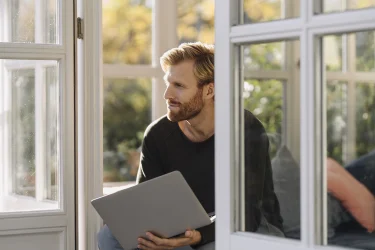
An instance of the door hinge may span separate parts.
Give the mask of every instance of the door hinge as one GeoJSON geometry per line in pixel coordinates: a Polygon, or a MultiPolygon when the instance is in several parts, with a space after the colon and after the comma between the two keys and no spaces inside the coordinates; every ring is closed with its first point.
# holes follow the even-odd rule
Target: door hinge
{"type": "Polygon", "coordinates": [[[83,19],[79,17],[77,19],[77,38],[79,39],[83,39],[83,19]]]}

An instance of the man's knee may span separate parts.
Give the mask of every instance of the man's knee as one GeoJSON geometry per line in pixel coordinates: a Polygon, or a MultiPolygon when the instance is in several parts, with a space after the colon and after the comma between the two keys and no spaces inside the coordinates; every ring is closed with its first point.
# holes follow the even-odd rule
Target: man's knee
{"type": "Polygon", "coordinates": [[[105,224],[100,230],[97,235],[98,245],[99,249],[101,250],[105,250],[105,245],[106,241],[110,240],[107,238],[109,238],[108,236],[110,232],[109,231],[108,227],[105,224]]]}
{"type": "Polygon", "coordinates": [[[123,250],[123,249],[116,239],[112,234],[107,225],[104,225],[100,230],[97,235],[98,242],[98,246],[100,250],[123,250]]]}

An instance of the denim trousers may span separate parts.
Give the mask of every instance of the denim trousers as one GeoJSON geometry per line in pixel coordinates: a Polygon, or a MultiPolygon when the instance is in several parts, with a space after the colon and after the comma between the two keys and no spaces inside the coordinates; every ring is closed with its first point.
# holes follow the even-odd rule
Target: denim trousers
{"type": "MultiPolygon", "coordinates": [[[[101,229],[98,234],[98,246],[100,250],[124,250],[121,246],[117,240],[113,235],[107,226],[108,225],[104,225],[101,229]]],[[[214,242],[213,242],[202,246],[197,249],[199,250],[215,250],[215,246],[214,242]]],[[[176,250],[192,250],[191,246],[188,246],[184,247],[176,248],[176,250]]]]}

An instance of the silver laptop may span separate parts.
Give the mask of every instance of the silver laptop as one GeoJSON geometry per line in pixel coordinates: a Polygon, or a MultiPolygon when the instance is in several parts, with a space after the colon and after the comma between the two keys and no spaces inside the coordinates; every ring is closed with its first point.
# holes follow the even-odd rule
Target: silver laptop
{"type": "Polygon", "coordinates": [[[202,227],[212,223],[212,218],[208,215],[179,171],[174,171],[124,190],[92,200],[91,202],[94,207],[121,245],[126,250],[136,248],[138,244],[137,239],[140,237],[146,237],[146,232],[152,232],[156,235],[165,238],[169,238],[183,233],[188,229],[194,229],[202,227]]]}

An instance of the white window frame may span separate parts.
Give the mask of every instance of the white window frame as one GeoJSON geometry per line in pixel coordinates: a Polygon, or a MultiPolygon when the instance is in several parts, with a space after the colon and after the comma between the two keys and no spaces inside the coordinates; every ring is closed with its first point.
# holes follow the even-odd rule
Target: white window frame
{"type": "MultiPolygon", "coordinates": [[[[27,211],[19,212],[0,213],[0,233],[1,237],[14,237],[14,239],[23,234],[27,234],[31,237],[44,233],[55,233],[61,235],[59,241],[61,249],[75,249],[75,196],[74,191],[75,171],[74,124],[75,119],[74,108],[74,46],[73,41],[74,37],[73,28],[74,4],[73,0],[64,0],[59,7],[59,11],[57,12],[59,23],[58,27],[60,36],[59,44],[11,43],[13,42],[0,42],[0,59],[29,60],[46,60],[59,61],[59,95],[60,129],[60,145],[61,149],[59,162],[62,171],[58,181],[61,183],[59,193],[60,205],[59,209],[27,211]]],[[[6,36],[6,31],[2,24],[3,28],[0,35],[6,36]]],[[[9,131],[1,131],[3,140],[7,135],[4,134],[9,131]]],[[[34,249],[35,245],[30,244],[29,248],[34,249]]],[[[5,18],[7,15],[1,15],[0,19],[5,18]]],[[[50,244],[57,243],[50,240],[50,244]]],[[[4,90],[3,85],[0,89],[4,90]]]]}
{"type": "MultiPolygon", "coordinates": [[[[246,249],[250,247],[256,249],[321,249],[326,240],[327,230],[324,220],[326,216],[325,198],[325,178],[324,171],[325,125],[322,118],[319,114],[324,110],[324,103],[321,99],[322,95],[318,87],[321,81],[318,62],[322,62],[321,51],[317,45],[321,35],[345,32],[353,32],[363,30],[375,30],[374,18],[375,14],[375,9],[367,9],[314,16],[314,0],[300,0],[300,18],[254,24],[238,25],[239,15],[239,1],[224,0],[217,0],[215,14],[216,39],[215,76],[216,112],[215,116],[216,126],[215,154],[216,170],[215,175],[216,213],[218,219],[216,225],[216,250],[246,249]],[[282,239],[251,233],[237,232],[236,213],[237,188],[236,184],[239,178],[236,174],[238,170],[235,135],[238,127],[234,122],[238,120],[235,110],[236,102],[233,82],[238,85],[236,81],[240,66],[236,60],[236,46],[243,43],[268,42],[278,40],[295,39],[299,39],[300,43],[301,72],[300,77],[300,146],[301,156],[300,160],[301,172],[301,241],[282,239]]],[[[339,249],[332,246],[325,246],[324,249],[339,249]]]]}
{"type": "MultiPolygon", "coordinates": [[[[7,71],[27,69],[33,69],[35,73],[35,151],[41,153],[36,155],[35,164],[36,179],[35,183],[35,201],[40,202],[45,201],[46,177],[47,179],[46,162],[45,163],[46,156],[45,152],[46,146],[46,133],[42,132],[46,129],[45,117],[42,117],[46,114],[43,103],[46,97],[46,92],[44,91],[45,81],[43,72],[46,67],[51,66],[57,66],[57,63],[35,60],[25,61],[21,65],[17,62],[13,62],[1,63],[2,69],[6,70],[1,75],[3,82],[8,82],[8,76],[7,71]]],[[[5,130],[2,132],[4,144],[2,146],[3,157],[2,165],[5,167],[0,172],[0,176],[3,176],[3,181],[0,190],[0,195],[13,196],[17,196],[20,200],[22,195],[15,195],[12,191],[14,188],[12,169],[15,169],[12,162],[11,134],[5,130]]],[[[43,36],[45,33],[45,16],[47,5],[47,0],[36,0],[34,4],[35,6],[35,43],[43,43],[43,36]]],[[[5,10],[10,9],[9,0],[5,0],[0,11],[2,17],[1,21],[5,25],[1,25],[0,34],[0,41],[8,41],[12,31],[8,29],[10,21],[7,14],[11,12],[5,10]]],[[[2,86],[3,90],[1,99],[4,99],[10,91],[9,86],[2,86]]],[[[6,116],[4,123],[11,128],[12,117],[6,116]]],[[[60,42],[58,38],[62,35],[57,33],[56,42],[60,42]]],[[[49,204],[53,203],[57,204],[57,201],[48,201],[49,204]]],[[[56,19],[58,22],[60,14],[58,12],[56,19]]],[[[24,198],[30,199],[28,196],[24,198]]],[[[22,47],[22,44],[17,45],[22,47]]]]}

